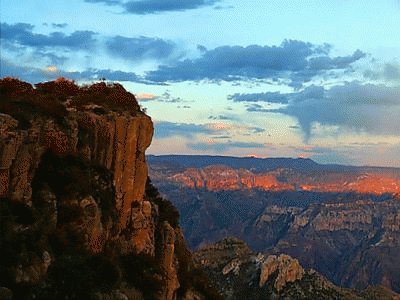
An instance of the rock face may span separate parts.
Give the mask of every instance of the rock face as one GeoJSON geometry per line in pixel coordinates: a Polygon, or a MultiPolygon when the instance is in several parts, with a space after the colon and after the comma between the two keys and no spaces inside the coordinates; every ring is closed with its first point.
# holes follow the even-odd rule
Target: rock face
{"type": "Polygon", "coordinates": [[[73,82],[63,79],[52,82],[37,84],[35,89],[29,84],[10,78],[0,79],[0,226],[0,291],[4,294],[14,294],[14,299],[52,299],[56,298],[83,299],[122,299],[135,298],[174,299],[187,293],[203,298],[203,293],[197,291],[189,279],[181,289],[182,274],[190,273],[192,268],[191,258],[178,224],[178,215],[174,207],[167,201],[161,198],[148,179],[145,151],[150,144],[153,133],[153,122],[140,108],[133,95],[125,91],[120,85],[100,83],[85,87],[78,87],[73,82]]]}
{"type": "Polygon", "coordinates": [[[284,168],[279,168],[269,172],[255,173],[246,169],[237,169],[224,165],[212,165],[201,168],[188,168],[183,170],[179,169],[176,171],[170,168],[167,173],[163,173],[158,167],[155,156],[151,157],[155,161],[151,166],[151,170],[152,176],[174,184],[194,189],[204,189],[210,191],[219,191],[253,189],[259,189],[269,191],[303,191],[326,192],[351,192],[381,194],[388,193],[400,193],[400,170],[397,170],[396,174],[386,174],[378,169],[373,171],[360,169],[353,171],[353,174],[341,174],[344,172],[337,170],[321,174],[319,177],[302,172],[284,168]]]}
{"type": "MultiPolygon", "coordinates": [[[[267,160],[247,158],[237,158],[172,156],[158,157],[150,156],[150,172],[161,193],[172,199],[180,212],[182,227],[189,244],[193,249],[197,249],[231,235],[242,239],[257,251],[279,256],[284,253],[299,260],[300,264],[307,268],[313,268],[334,283],[341,286],[363,289],[370,285],[381,285],[398,292],[400,291],[400,261],[397,254],[400,250],[400,232],[399,228],[400,194],[395,193],[400,173],[400,169],[378,168],[359,168],[339,166],[322,166],[303,160],[267,160]],[[254,178],[264,174],[273,175],[278,185],[256,188],[254,178]],[[292,186],[291,190],[277,188],[281,184],[292,186]],[[196,177],[196,184],[186,184],[191,182],[196,177]]],[[[236,271],[238,262],[233,260],[226,270],[236,271]]]]}
{"type": "Polygon", "coordinates": [[[182,172],[163,179],[174,182],[190,188],[205,189],[210,191],[227,190],[251,189],[256,188],[271,190],[278,189],[289,190],[293,190],[293,186],[278,182],[275,176],[271,174],[255,174],[250,171],[242,169],[238,170],[225,166],[220,166],[216,165],[214,166],[210,166],[200,169],[189,168],[183,172],[182,172]]]}
{"type": "Polygon", "coordinates": [[[268,256],[266,260],[262,263],[261,268],[260,280],[259,285],[261,287],[265,284],[273,273],[278,272],[277,276],[274,283],[274,288],[279,292],[285,287],[288,282],[294,282],[303,278],[304,274],[304,270],[299,264],[298,260],[294,259],[287,255],[282,254],[278,256],[278,257],[274,255],[268,256]]]}
{"type": "MultiPolygon", "coordinates": [[[[1,196],[6,197],[13,201],[21,202],[28,205],[32,205],[32,182],[42,156],[47,152],[51,151],[58,156],[74,155],[83,158],[93,164],[101,165],[112,173],[115,190],[115,203],[119,216],[119,232],[125,230],[133,220],[131,219],[133,206],[143,206],[144,194],[144,188],[147,178],[147,167],[145,161],[145,150],[150,144],[153,133],[153,126],[150,118],[139,112],[135,115],[124,113],[109,113],[105,115],[99,115],[89,109],[85,111],[70,111],[64,119],[64,126],[60,126],[50,118],[38,118],[33,120],[28,130],[19,130],[17,121],[8,115],[2,114],[0,123],[2,135],[0,146],[2,178],[2,185],[1,196]]],[[[152,251],[150,233],[147,233],[147,244],[138,239],[134,244],[139,253],[148,247],[147,251],[152,251]]],[[[142,224],[135,223],[132,241],[135,241],[135,236],[142,236],[146,234],[142,224]]],[[[141,210],[142,219],[150,217],[152,211],[141,210]]],[[[97,251],[102,249],[92,249],[97,251]]],[[[98,233],[103,235],[107,233],[98,233]]]]}
{"type": "Polygon", "coordinates": [[[245,243],[235,238],[226,238],[215,244],[207,246],[195,252],[195,259],[197,264],[202,267],[218,290],[228,299],[361,299],[394,299],[397,295],[381,287],[370,288],[363,291],[350,290],[337,287],[313,270],[304,270],[297,260],[284,254],[278,256],[253,253],[245,243]]]}

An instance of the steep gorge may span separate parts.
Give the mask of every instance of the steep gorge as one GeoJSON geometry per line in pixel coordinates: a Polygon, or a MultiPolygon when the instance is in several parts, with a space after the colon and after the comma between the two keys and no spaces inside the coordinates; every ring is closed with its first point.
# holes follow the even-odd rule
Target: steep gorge
{"type": "Polygon", "coordinates": [[[330,165],[319,165],[311,160],[299,159],[269,159],[197,156],[149,156],[150,174],[161,193],[173,201],[181,215],[181,224],[189,245],[193,249],[197,249],[220,240],[228,236],[233,236],[241,239],[247,243],[251,249],[274,255],[287,254],[298,260],[306,268],[313,268],[338,286],[362,289],[370,285],[381,285],[398,292],[400,291],[400,262],[398,254],[400,250],[400,196],[399,191],[400,169],[392,168],[379,168],[330,165]]]}

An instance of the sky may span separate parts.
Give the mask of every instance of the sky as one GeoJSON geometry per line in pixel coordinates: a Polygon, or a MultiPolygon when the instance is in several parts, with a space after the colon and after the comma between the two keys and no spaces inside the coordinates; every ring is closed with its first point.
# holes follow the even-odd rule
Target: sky
{"type": "Polygon", "coordinates": [[[365,1],[353,0],[282,0],[260,1],[218,0],[0,0],[1,40],[1,77],[11,76],[33,83],[56,79],[61,76],[72,79],[81,85],[104,79],[108,82],[118,82],[135,95],[141,105],[152,118],[155,126],[155,135],[147,154],[200,154],[269,157],[306,157],[321,163],[330,163],[400,167],[400,0],[365,1]]]}

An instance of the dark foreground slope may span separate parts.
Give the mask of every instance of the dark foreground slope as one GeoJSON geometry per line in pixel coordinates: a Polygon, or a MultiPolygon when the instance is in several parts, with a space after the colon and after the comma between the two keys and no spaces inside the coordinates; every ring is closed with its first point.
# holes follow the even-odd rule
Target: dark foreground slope
{"type": "Polygon", "coordinates": [[[397,193],[399,186],[399,169],[391,168],[373,168],[319,165],[309,160],[299,159],[272,159],[205,157],[195,156],[192,163],[189,156],[183,157],[180,164],[176,156],[149,157],[150,173],[162,194],[173,200],[181,215],[181,224],[190,247],[197,249],[202,246],[219,240],[227,236],[235,236],[243,240],[253,249],[271,254],[285,253],[297,258],[304,267],[315,269],[337,285],[362,289],[370,285],[382,285],[400,292],[400,197],[397,193]]]}
{"type": "Polygon", "coordinates": [[[73,82],[63,79],[34,86],[11,78],[0,79],[0,299],[173,299],[177,296],[181,299],[213,299],[219,296],[207,287],[206,279],[194,270],[190,252],[187,248],[178,223],[178,213],[171,203],[161,198],[148,179],[144,152],[152,140],[153,126],[150,118],[142,112],[133,95],[125,91],[121,85],[100,83],[84,87],[77,87],[73,82]]]}

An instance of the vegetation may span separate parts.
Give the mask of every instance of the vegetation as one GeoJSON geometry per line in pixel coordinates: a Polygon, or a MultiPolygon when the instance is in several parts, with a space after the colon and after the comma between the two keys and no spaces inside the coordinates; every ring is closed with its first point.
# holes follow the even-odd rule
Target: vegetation
{"type": "Polygon", "coordinates": [[[171,202],[165,199],[160,195],[158,191],[152,184],[150,178],[148,178],[146,184],[145,194],[148,199],[149,200],[158,206],[159,210],[159,223],[162,224],[166,220],[173,228],[177,228],[179,225],[179,212],[171,202]]]}
{"type": "Polygon", "coordinates": [[[35,84],[35,88],[30,84],[11,77],[0,79],[0,112],[11,115],[19,121],[19,125],[21,129],[29,129],[31,120],[39,116],[45,116],[54,118],[58,122],[62,122],[67,113],[67,108],[71,108],[80,110],[91,107],[95,113],[103,114],[107,111],[122,111],[132,113],[137,113],[141,111],[140,107],[133,94],[126,91],[121,84],[113,83],[108,84],[101,82],[86,86],[79,86],[73,81],[62,78],[53,81],[35,84]]]}
{"type": "MultiPolygon", "coordinates": [[[[203,271],[194,266],[191,253],[188,249],[184,239],[177,237],[175,244],[175,252],[178,262],[178,268],[177,273],[180,286],[177,292],[178,297],[183,297],[188,290],[192,289],[198,291],[208,299],[213,299],[218,300],[223,298],[210,283],[209,280],[203,271]]],[[[179,228],[179,213],[172,203],[161,196],[158,191],[151,182],[149,177],[146,183],[146,198],[158,206],[159,217],[158,218],[158,228],[156,231],[156,250],[160,248],[157,244],[160,244],[160,234],[161,230],[160,226],[166,221],[174,228],[179,228]]]]}

